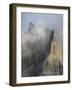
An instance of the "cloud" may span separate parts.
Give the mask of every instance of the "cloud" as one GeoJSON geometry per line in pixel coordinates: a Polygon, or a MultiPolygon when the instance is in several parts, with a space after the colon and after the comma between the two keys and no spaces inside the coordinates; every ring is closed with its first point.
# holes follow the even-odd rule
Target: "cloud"
{"type": "Polygon", "coordinates": [[[42,28],[43,30],[46,26],[46,25],[45,21],[41,18],[39,18],[36,23],[36,26],[42,28]]]}

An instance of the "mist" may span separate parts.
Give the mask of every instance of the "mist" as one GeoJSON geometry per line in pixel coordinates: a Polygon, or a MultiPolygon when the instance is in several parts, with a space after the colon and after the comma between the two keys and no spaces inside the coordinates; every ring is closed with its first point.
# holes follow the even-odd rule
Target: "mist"
{"type": "MultiPolygon", "coordinates": [[[[22,69],[21,76],[24,77],[29,76],[27,77],[32,76],[38,76],[43,74],[41,73],[43,73],[44,76],[45,74],[42,72],[46,71],[43,68],[45,62],[49,62],[48,61],[47,59],[50,54],[53,40],[54,38],[54,34],[56,37],[56,39],[60,47],[60,48],[62,52],[63,46],[63,17],[62,15],[50,14],[40,14],[26,13],[22,13],[21,16],[21,55],[22,61],[21,66],[22,64],[22,69]]],[[[61,68],[59,67],[61,66],[59,61],[57,61],[58,63],[55,67],[57,68],[61,68]]],[[[57,72],[59,75],[61,71],[61,70],[59,71],[58,69],[57,72]]],[[[53,66],[49,66],[51,67],[55,68],[53,66]]],[[[53,73],[51,70],[51,74],[53,73]]],[[[49,73],[48,71],[47,76],[49,73]]]]}

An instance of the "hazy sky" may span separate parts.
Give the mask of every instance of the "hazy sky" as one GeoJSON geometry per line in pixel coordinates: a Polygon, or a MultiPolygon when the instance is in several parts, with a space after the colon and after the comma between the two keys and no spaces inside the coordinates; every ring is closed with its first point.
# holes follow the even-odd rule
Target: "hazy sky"
{"type": "Polygon", "coordinates": [[[30,24],[32,22],[33,23],[38,27],[44,28],[47,27],[47,28],[53,30],[51,29],[62,31],[63,29],[63,15],[61,14],[47,14],[41,13],[43,14],[37,13],[39,14],[35,13],[31,13],[21,12],[21,30],[26,32],[27,31],[28,31],[29,22],[30,24]]]}

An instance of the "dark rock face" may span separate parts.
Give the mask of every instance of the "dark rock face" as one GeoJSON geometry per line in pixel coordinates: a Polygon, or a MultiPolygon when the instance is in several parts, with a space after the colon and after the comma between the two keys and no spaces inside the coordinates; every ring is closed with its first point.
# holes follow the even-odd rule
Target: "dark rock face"
{"type": "MultiPolygon", "coordinates": [[[[22,64],[21,62],[22,69],[21,76],[24,77],[38,76],[42,73],[43,69],[43,65],[45,61],[45,60],[48,56],[51,50],[51,45],[54,35],[54,31],[53,30],[51,31],[47,32],[49,31],[45,31],[40,34],[39,31],[35,34],[37,35],[33,37],[33,33],[31,36],[31,33],[28,37],[24,37],[27,38],[29,38],[29,36],[31,37],[30,40],[28,39],[24,42],[22,42],[22,47],[21,45],[22,51],[22,64]],[[40,36],[38,39],[39,34],[40,36]]],[[[23,40],[23,37],[22,38],[23,40]]]]}

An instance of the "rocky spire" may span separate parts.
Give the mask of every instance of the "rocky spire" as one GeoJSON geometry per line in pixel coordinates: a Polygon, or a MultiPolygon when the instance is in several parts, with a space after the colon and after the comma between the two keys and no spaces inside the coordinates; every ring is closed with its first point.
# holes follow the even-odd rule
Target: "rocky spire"
{"type": "Polygon", "coordinates": [[[35,25],[31,22],[30,24],[29,22],[29,31],[34,30],[35,29],[35,25]]]}

